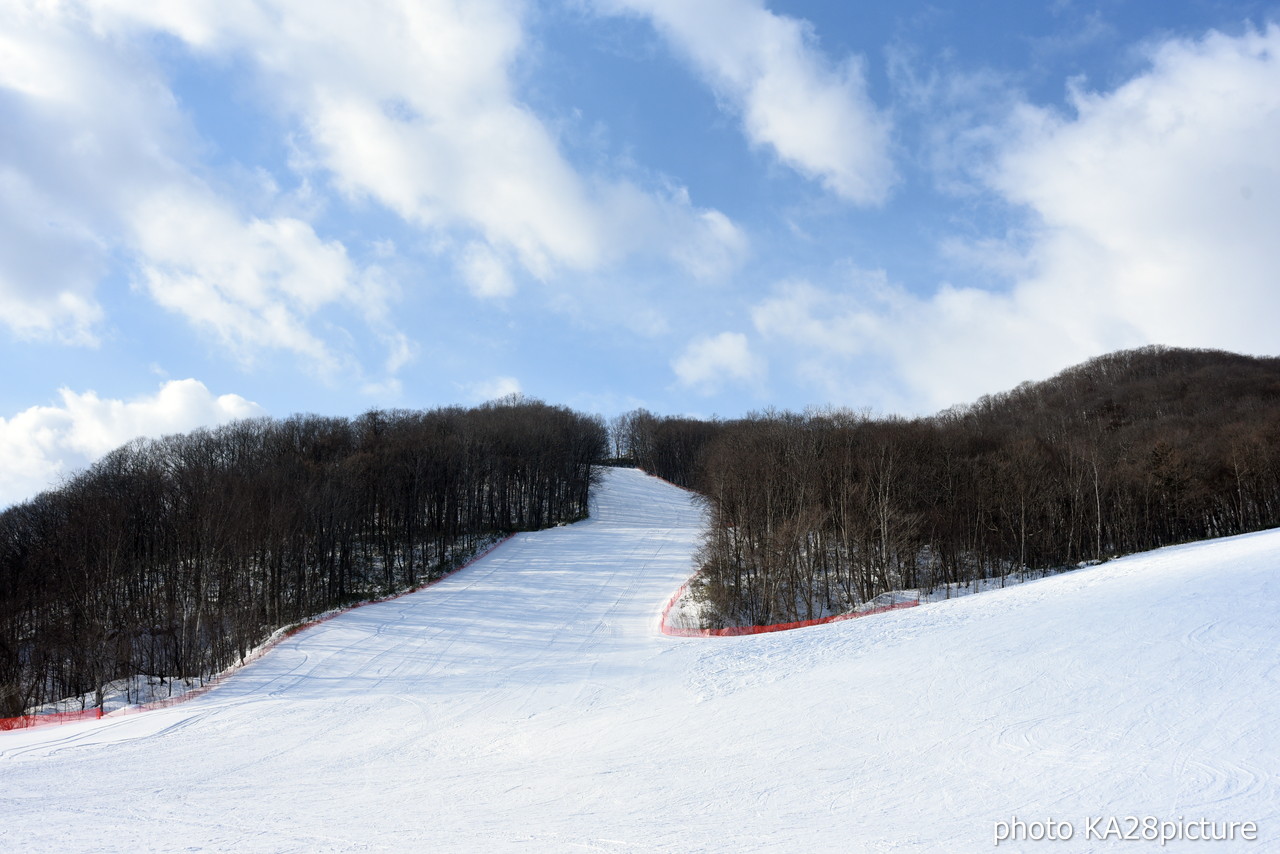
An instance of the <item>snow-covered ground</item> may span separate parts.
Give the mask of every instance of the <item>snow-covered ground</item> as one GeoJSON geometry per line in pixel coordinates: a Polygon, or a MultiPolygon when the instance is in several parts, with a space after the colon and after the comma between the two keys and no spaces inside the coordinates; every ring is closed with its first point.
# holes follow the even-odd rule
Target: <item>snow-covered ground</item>
{"type": "Polygon", "coordinates": [[[1173,822],[1256,822],[1257,842],[1170,842],[1163,851],[1280,851],[1280,531],[1169,549],[989,593],[798,631],[735,638],[673,639],[656,631],[660,607],[689,573],[702,518],[685,493],[635,471],[613,470],[585,523],[517,537],[468,569],[423,592],[355,610],[297,635],[204,696],[165,710],[0,735],[0,851],[322,851],[1140,851],[1159,845],[1085,837],[1130,830],[1125,817],[1173,822]],[[997,826],[1016,817],[1034,834],[1049,821],[1071,823],[1072,842],[994,842],[997,826]]]}

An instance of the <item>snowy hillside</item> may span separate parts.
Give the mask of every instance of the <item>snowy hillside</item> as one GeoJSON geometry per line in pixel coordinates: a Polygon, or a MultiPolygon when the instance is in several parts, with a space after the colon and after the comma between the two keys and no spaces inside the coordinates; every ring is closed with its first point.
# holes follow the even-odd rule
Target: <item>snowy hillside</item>
{"type": "Polygon", "coordinates": [[[689,572],[702,518],[685,493],[635,471],[610,471],[588,522],[515,538],[472,567],[421,593],[354,611],[295,636],[212,692],[167,710],[0,735],[0,850],[313,852],[320,851],[990,851],[999,822],[1070,822],[1072,842],[1007,842],[997,850],[1149,850],[1142,843],[1096,838],[1110,817],[1179,822],[1255,822],[1258,842],[1170,842],[1164,851],[1263,851],[1280,849],[1280,618],[1280,531],[1174,548],[991,593],[800,631],[737,638],[681,639],[658,634],[657,614],[689,572]]]}

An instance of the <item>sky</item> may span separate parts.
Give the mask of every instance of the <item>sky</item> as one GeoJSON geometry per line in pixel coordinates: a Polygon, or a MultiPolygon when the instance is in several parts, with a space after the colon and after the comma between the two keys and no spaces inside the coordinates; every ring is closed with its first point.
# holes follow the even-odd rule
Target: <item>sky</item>
{"type": "Polygon", "coordinates": [[[0,507],[30,498],[137,435],[157,436],[245,417],[466,405],[517,393],[609,417],[636,408],[706,417],[831,405],[887,414],[927,414],[1043,377],[1100,354],[1153,343],[1280,355],[1280,2],[1092,0],[844,3],[770,0],[307,0],[0,0],[0,507]]]}

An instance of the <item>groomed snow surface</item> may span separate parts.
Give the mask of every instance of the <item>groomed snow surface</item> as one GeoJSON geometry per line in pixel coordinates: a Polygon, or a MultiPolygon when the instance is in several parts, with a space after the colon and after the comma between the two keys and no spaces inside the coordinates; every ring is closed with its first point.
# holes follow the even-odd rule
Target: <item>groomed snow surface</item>
{"type": "Polygon", "coordinates": [[[1280,851],[1280,531],[1173,548],[998,591],[810,629],[736,638],[670,638],[657,632],[659,609],[688,574],[703,517],[686,493],[636,471],[611,470],[587,522],[513,539],[476,564],[424,592],[355,610],[297,635],[208,694],[176,707],[124,717],[0,734],[0,851],[569,851],[1136,851],[1160,848],[1140,841],[1086,839],[1088,822],[1111,818],[1257,823],[1257,842],[1170,842],[1163,851],[1280,851]],[[1073,840],[994,844],[996,822],[1070,822],[1073,840]]]}

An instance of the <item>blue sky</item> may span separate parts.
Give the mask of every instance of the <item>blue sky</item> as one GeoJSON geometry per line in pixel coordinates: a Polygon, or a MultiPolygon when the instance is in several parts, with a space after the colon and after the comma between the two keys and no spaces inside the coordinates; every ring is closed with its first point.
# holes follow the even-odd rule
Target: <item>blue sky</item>
{"type": "Polygon", "coordinates": [[[0,0],[0,360],[0,505],[24,499],[125,441],[243,417],[475,403],[514,391],[608,416],[640,406],[662,413],[733,416],[760,409],[833,405],[906,414],[927,413],[1049,375],[1102,352],[1151,343],[1278,354],[1280,305],[1280,4],[1265,2],[763,2],[759,0],[384,0],[360,4],[274,0],[0,0]]]}

